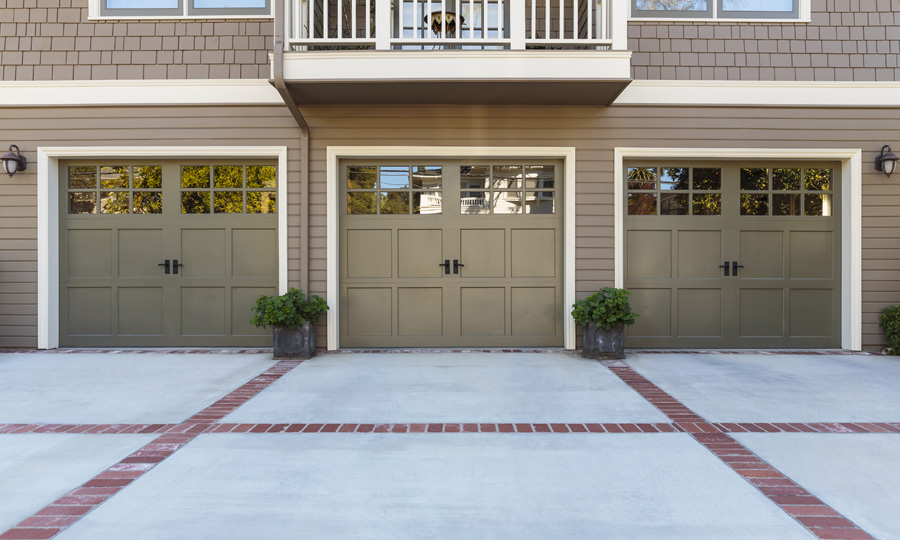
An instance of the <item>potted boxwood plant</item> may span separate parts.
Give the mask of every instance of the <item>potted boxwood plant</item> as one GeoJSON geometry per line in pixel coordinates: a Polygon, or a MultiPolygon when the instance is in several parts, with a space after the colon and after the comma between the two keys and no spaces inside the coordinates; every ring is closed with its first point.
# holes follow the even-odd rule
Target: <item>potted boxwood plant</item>
{"type": "Polygon", "coordinates": [[[261,296],[252,310],[253,314],[250,322],[258,327],[273,327],[273,358],[278,359],[286,358],[297,359],[307,359],[315,354],[315,325],[328,308],[326,301],[315,294],[307,299],[302,290],[291,288],[286,294],[278,296],[261,296]]]}
{"type": "Polygon", "coordinates": [[[583,300],[577,301],[573,306],[572,315],[576,323],[583,327],[583,355],[588,358],[603,359],[624,359],[624,339],[625,325],[633,325],[638,315],[632,312],[628,299],[631,291],[612,287],[606,287],[597,292],[592,294],[583,300]]]}

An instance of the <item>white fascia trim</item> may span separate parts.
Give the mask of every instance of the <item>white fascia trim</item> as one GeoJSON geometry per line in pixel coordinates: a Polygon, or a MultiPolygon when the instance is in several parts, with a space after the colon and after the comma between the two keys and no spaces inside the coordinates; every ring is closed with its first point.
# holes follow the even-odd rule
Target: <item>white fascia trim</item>
{"type": "Polygon", "coordinates": [[[635,80],[617,97],[613,105],[679,105],[702,106],[770,106],[813,107],[822,106],[845,107],[900,107],[900,82],[815,82],[793,81],[705,81],[635,80]]]}
{"type": "Polygon", "coordinates": [[[576,152],[574,147],[474,147],[376,146],[328,146],[326,152],[327,211],[326,218],[327,258],[327,297],[332,306],[327,312],[327,350],[339,349],[339,270],[338,266],[339,240],[338,173],[340,159],[369,158],[417,158],[421,157],[436,158],[448,157],[457,158],[508,158],[525,157],[555,159],[562,159],[564,163],[564,207],[564,282],[562,314],[564,325],[564,348],[575,349],[576,340],[574,319],[569,316],[569,308],[575,301],[575,177],[576,152]]]}
{"type": "Polygon", "coordinates": [[[600,80],[605,79],[614,80],[631,79],[631,51],[504,51],[318,51],[286,52],[284,56],[284,78],[289,81],[361,82],[374,81],[395,81],[406,82],[460,80],[469,81],[600,80]]]}
{"type": "Polygon", "coordinates": [[[12,81],[0,82],[0,106],[42,106],[163,105],[218,105],[229,104],[252,105],[283,105],[283,101],[275,88],[265,79],[188,79],[184,80],[108,80],[86,81],[12,81]]]}
{"type": "Polygon", "coordinates": [[[842,162],[841,249],[842,270],[841,279],[841,347],[850,350],[862,350],[862,250],[861,246],[862,214],[862,149],[714,148],[651,148],[617,147],[614,151],[614,213],[615,219],[614,256],[615,287],[624,287],[624,160],[636,158],[698,158],[727,160],[732,159],[792,159],[833,160],[842,162]]]}
{"type": "Polygon", "coordinates": [[[38,217],[38,349],[56,349],[59,345],[59,161],[64,159],[101,158],[276,158],[278,166],[276,196],[280,209],[277,214],[278,244],[278,287],[280,295],[288,290],[287,170],[287,146],[179,146],[165,147],[143,146],[118,146],[114,147],[37,147],[38,217]]]}

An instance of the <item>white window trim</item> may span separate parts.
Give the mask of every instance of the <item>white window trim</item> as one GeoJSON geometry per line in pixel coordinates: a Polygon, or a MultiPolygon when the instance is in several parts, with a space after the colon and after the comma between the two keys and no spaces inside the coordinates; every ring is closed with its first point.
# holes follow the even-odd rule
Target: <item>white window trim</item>
{"type": "MultiPolygon", "coordinates": [[[[258,14],[252,15],[230,14],[222,14],[194,15],[188,14],[187,4],[188,0],[184,0],[184,15],[159,15],[145,14],[129,16],[127,15],[101,15],[101,2],[104,0],[89,0],[88,20],[187,20],[228,19],[273,19],[273,14],[258,14]]],[[[273,11],[275,8],[274,0],[270,4],[273,11]]]]}
{"type": "Polygon", "coordinates": [[[331,306],[327,313],[327,350],[336,350],[340,347],[339,316],[339,219],[341,207],[338,203],[338,182],[340,159],[377,158],[508,158],[562,159],[564,167],[564,244],[563,261],[564,267],[562,315],[563,319],[564,347],[571,350],[575,348],[575,324],[570,314],[570,307],[575,301],[575,147],[433,147],[411,146],[328,146],[326,160],[327,206],[326,218],[327,256],[327,297],[331,306]]]}
{"type": "Polygon", "coordinates": [[[787,159],[832,160],[841,162],[841,265],[841,345],[843,349],[858,351],[862,349],[862,251],[861,247],[862,213],[862,149],[818,149],[714,148],[646,148],[616,147],[614,153],[614,213],[615,221],[614,244],[615,255],[614,264],[615,285],[622,288],[624,284],[624,187],[625,183],[624,160],[636,158],[692,158],[730,160],[743,159],[787,159]]]}
{"type": "Polygon", "coordinates": [[[798,18],[718,18],[718,0],[708,0],[713,2],[712,10],[713,12],[711,17],[641,17],[633,14],[633,9],[632,0],[626,0],[628,4],[629,13],[628,22],[658,22],[681,23],[694,23],[699,22],[722,23],[799,23],[807,24],[811,22],[811,0],[799,0],[798,11],[798,18]]]}
{"type": "Polygon", "coordinates": [[[59,161],[66,159],[89,158],[106,158],[115,159],[130,158],[190,159],[201,158],[276,158],[278,166],[276,195],[279,208],[277,213],[278,249],[278,283],[279,295],[287,292],[288,285],[287,276],[287,146],[184,146],[174,147],[134,146],[118,146],[114,147],[37,147],[38,259],[38,349],[54,349],[59,347],[59,221],[59,202],[60,192],[59,161]]]}

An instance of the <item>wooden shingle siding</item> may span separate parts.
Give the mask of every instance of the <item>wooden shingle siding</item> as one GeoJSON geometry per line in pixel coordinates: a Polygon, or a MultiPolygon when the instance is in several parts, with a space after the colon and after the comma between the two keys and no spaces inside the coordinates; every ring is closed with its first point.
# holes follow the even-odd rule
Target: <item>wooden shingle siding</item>
{"type": "MultiPolygon", "coordinates": [[[[900,301],[900,182],[873,170],[872,162],[883,144],[896,143],[900,111],[893,109],[670,107],[551,108],[422,106],[418,107],[327,107],[303,108],[312,130],[310,174],[310,293],[326,295],[326,148],[331,145],[552,146],[576,147],[576,287],[579,298],[614,281],[613,149],[617,147],[776,148],[861,148],[863,152],[863,294],[863,343],[866,350],[880,349],[883,339],[877,322],[882,308],[900,301]]],[[[298,287],[304,246],[300,234],[299,131],[286,108],[274,106],[224,107],[144,107],[0,108],[0,127],[7,141],[20,145],[29,161],[29,169],[11,178],[0,174],[0,347],[32,347],[36,345],[36,150],[37,146],[208,145],[284,145],[288,147],[289,285],[298,287]]],[[[324,324],[319,327],[321,344],[325,342],[324,324]]]]}
{"type": "Polygon", "coordinates": [[[147,79],[221,79],[236,78],[267,79],[269,75],[268,56],[273,47],[272,20],[203,19],[169,20],[88,20],[87,0],[8,0],[0,4],[0,59],[3,81],[147,79]]]}
{"type": "Polygon", "coordinates": [[[900,4],[894,0],[812,0],[811,23],[703,22],[630,22],[628,30],[628,48],[633,51],[632,72],[635,79],[688,80],[710,80],[849,81],[900,81],[900,4]]]}

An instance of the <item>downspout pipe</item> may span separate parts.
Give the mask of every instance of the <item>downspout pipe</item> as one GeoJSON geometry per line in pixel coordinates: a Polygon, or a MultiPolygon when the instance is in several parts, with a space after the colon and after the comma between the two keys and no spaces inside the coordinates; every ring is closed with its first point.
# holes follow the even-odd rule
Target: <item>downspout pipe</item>
{"type": "MultiPolygon", "coordinates": [[[[295,120],[300,130],[300,146],[301,158],[300,181],[301,212],[300,221],[300,233],[302,246],[300,256],[300,288],[309,295],[309,220],[309,190],[310,166],[309,162],[310,134],[309,126],[292,95],[287,88],[283,76],[285,41],[285,0],[274,0],[274,45],[271,83],[279,93],[295,120]]],[[[287,200],[279,204],[283,209],[287,209],[287,200]]]]}

